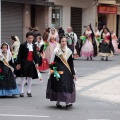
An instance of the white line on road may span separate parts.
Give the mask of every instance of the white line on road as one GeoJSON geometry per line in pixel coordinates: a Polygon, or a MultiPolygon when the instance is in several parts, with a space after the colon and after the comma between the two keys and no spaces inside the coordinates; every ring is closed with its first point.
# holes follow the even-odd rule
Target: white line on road
{"type": "Polygon", "coordinates": [[[87,119],[90,120],[111,120],[109,119],[87,119]]]}
{"type": "Polygon", "coordinates": [[[51,116],[45,116],[33,115],[21,115],[9,114],[0,114],[0,116],[7,117],[25,117],[38,118],[49,118],[51,116]]]}

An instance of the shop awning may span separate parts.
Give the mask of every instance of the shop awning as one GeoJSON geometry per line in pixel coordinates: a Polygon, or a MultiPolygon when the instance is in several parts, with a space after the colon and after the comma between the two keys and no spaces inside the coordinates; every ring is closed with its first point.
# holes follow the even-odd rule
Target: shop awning
{"type": "Polygon", "coordinates": [[[48,2],[48,0],[2,0],[0,1],[12,2],[26,4],[36,5],[47,6],[54,6],[54,3],[52,2],[48,2]]]}

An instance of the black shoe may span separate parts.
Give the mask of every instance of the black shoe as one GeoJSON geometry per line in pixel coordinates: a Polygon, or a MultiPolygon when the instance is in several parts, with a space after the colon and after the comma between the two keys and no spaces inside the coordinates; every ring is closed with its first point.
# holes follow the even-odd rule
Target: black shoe
{"type": "Polygon", "coordinates": [[[29,84],[26,82],[25,85],[26,86],[29,84]]]}
{"type": "Polygon", "coordinates": [[[86,60],[89,60],[89,58],[88,56],[86,60]]]}
{"type": "Polygon", "coordinates": [[[32,94],[31,93],[27,93],[28,97],[32,97],[32,94]]]}
{"type": "Polygon", "coordinates": [[[62,108],[62,105],[58,104],[56,104],[57,109],[58,108],[62,108]]]}
{"type": "Polygon", "coordinates": [[[108,61],[108,58],[106,58],[106,61],[108,61]]]}
{"type": "Polygon", "coordinates": [[[20,97],[24,97],[24,93],[20,93],[20,97]]]}
{"type": "Polygon", "coordinates": [[[74,105],[72,104],[68,104],[67,106],[66,104],[66,109],[68,109],[72,107],[74,105]]]}
{"type": "Polygon", "coordinates": [[[101,58],[101,61],[104,61],[104,58],[101,58]]]}
{"type": "Polygon", "coordinates": [[[89,58],[92,60],[92,57],[89,58]]]}

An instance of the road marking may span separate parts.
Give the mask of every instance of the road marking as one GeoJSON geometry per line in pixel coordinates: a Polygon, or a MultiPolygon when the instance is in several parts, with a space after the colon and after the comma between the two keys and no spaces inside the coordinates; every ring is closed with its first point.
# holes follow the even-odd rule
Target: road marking
{"type": "Polygon", "coordinates": [[[109,119],[87,119],[90,120],[111,120],[109,119]]]}
{"type": "Polygon", "coordinates": [[[49,118],[51,116],[45,116],[33,115],[21,115],[9,114],[0,114],[0,116],[7,117],[25,117],[38,118],[49,118]]]}

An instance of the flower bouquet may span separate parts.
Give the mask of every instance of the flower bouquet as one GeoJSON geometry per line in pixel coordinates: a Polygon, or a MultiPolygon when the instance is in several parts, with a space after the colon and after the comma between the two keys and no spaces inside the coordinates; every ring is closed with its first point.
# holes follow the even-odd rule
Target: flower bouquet
{"type": "Polygon", "coordinates": [[[15,59],[17,58],[17,54],[16,53],[12,51],[11,54],[12,54],[12,58],[15,59]]]}
{"type": "Polygon", "coordinates": [[[100,41],[100,44],[103,40],[103,38],[102,40],[100,36],[96,38],[99,43],[100,41]]]}
{"type": "Polygon", "coordinates": [[[81,41],[82,39],[82,43],[83,45],[86,40],[87,39],[86,36],[80,36],[81,41]]]}
{"type": "Polygon", "coordinates": [[[44,44],[44,52],[49,45],[49,42],[47,41],[45,41],[44,44]]]}
{"type": "Polygon", "coordinates": [[[56,62],[52,62],[50,65],[50,70],[51,68],[50,73],[53,74],[54,74],[54,76],[57,80],[58,81],[59,81],[60,75],[58,69],[57,71],[57,66],[56,62]]]}

